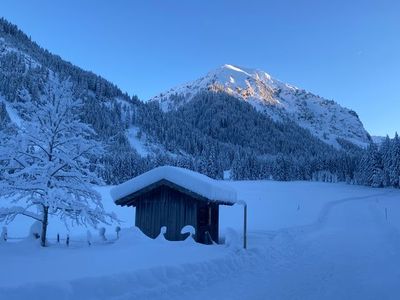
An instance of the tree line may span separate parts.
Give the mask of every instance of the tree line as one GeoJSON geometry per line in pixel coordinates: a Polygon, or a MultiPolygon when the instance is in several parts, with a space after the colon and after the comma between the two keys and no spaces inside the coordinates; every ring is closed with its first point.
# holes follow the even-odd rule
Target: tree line
{"type": "Polygon", "coordinates": [[[400,188],[400,139],[397,132],[392,140],[388,136],[381,145],[371,144],[364,152],[360,159],[355,176],[356,183],[376,187],[393,187],[400,188]]]}

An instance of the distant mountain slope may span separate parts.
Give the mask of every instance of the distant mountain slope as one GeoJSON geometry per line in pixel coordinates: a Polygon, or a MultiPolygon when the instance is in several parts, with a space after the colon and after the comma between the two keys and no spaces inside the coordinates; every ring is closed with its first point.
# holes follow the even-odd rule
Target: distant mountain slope
{"type": "MultiPolygon", "coordinates": [[[[29,101],[33,99],[37,99],[46,92],[44,88],[45,84],[51,82],[56,76],[60,81],[67,80],[71,82],[73,91],[75,96],[89,103],[95,100],[99,106],[106,105],[109,111],[113,106],[132,106],[140,104],[137,97],[130,97],[116,86],[103,78],[91,72],[83,70],[40,47],[14,25],[0,18],[0,93],[8,103],[29,101]]],[[[115,124],[109,124],[110,126],[115,127],[117,119],[115,124]]]]}
{"type": "MultiPolygon", "coordinates": [[[[319,139],[307,130],[318,125],[306,118],[302,118],[306,125],[301,125],[295,117],[299,115],[297,105],[301,98],[291,99],[297,112],[290,114],[286,108],[289,97],[277,97],[286,93],[301,93],[294,88],[275,82],[264,73],[252,74],[250,70],[242,70],[229,65],[190,86],[185,86],[162,97],[146,103],[135,97],[130,97],[113,84],[98,75],[81,69],[40,47],[15,26],[0,18],[0,130],[11,126],[13,130],[21,126],[25,118],[29,118],[31,112],[24,110],[24,103],[31,101],[46,101],[55,95],[50,90],[68,89],[68,94],[84,103],[80,115],[81,119],[92,126],[105,146],[105,154],[95,160],[103,166],[100,176],[109,184],[120,183],[154,167],[167,164],[185,167],[220,179],[226,169],[235,179],[266,179],[289,180],[296,179],[351,180],[356,167],[360,149],[340,138],[346,136],[340,123],[337,135],[329,125],[323,125],[329,130],[317,132],[325,135],[336,147],[339,143],[343,148],[335,148],[319,139]]],[[[342,110],[356,127],[362,136],[362,127],[357,127],[357,119],[355,115],[335,104],[322,104],[321,99],[315,102],[322,107],[333,107],[323,112],[331,113],[332,117],[345,118],[335,110],[342,110]]],[[[314,100],[305,101],[310,108],[314,100]]],[[[323,124],[322,117],[318,115],[318,123],[323,124]]],[[[348,140],[356,139],[354,133],[348,140]]]]}
{"type": "Polygon", "coordinates": [[[172,89],[151,99],[160,103],[164,111],[174,110],[190,102],[199,92],[212,91],[224,92],[234,97],[250,104],[259,111],[263,112],[275,120],[282,120],[287,118],[295,122],[302,127],[307,129],[321,140],[331,145],[338,146],[337,138],[343,139],[361,146],[366,146],[370,141],[369,135],[355,112],[341,106],[332,100],[328,100],[279,81],[262,71],[236,67],[231,65],[224,65],[199,79],[172,89]]]}
{"type": "Polygon", "coordinates": [[[157,143],[161,144],[170,152],[178,155],[174,161],[177,165],[195,170],[215,178],[221,178],[224,170],[231,170],[231,175],[237,179],[266,179],[271,178],[283,180],[322,178],[318,174],[325,170],[330,170],[325,174],[337,174],[337,180],[345,180],[353,174],[358,154],[362,149],[340,139],[341,149],[325,143],[294,122],[286,119],[282,122],[276,122],[267,115],[257,110],[249,104],[223,92],[200,92],[194,96],[189,105],[183,105],[174,110],[163,112],[156,101],[147,102],[146,113],[140,113],[137,125],[157,143]]]}
{"type": "Polygon", "coordinates": [[[122,180],[136,174],[132,162],[139,160],[138,155],[130,145],[126,133],[136,115],[138,108],[144,104],[136,97],[131,97],[124,93],[114,84],[91,72],[83,70],[42,48],[34,42],[16,26],[3,19],[0,19],[0,128],[6,124],[11,122],[18,127],[23,119],[28,116],[30,112],[23,109],[24,103],[48,97],[50,89],[67,88],[74,98],[82,100],[84,104],[80,115],[83,121],[91,125],[105,145],[107,150],[106,155],[100,159],[105,166],[103,176],[107,181],[122,180]],[[67,81],[69,84],[59,84],[67,81]]]}

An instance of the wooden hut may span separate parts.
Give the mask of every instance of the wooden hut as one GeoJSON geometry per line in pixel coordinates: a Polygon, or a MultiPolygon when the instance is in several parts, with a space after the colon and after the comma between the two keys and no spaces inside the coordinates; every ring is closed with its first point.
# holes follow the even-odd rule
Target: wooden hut
{"type": "Polygon", "coordinates": [[[233,205],[236,201],[236,192],[222,182],[210,178],[206,176],[183,168],[165,166],[156,168],[132,179],[114,188],[111,192],[113,199],[117,205],[136,207],[135,224],[143,233],[152,238],[157,238],[163,225],[167,228],[165,238],[172,241],[184,240],[189,236],[181,233],[182,228],[187,225],[195,227],[195,241],[206,244],[219,241],[219,205],[233,205]]]}

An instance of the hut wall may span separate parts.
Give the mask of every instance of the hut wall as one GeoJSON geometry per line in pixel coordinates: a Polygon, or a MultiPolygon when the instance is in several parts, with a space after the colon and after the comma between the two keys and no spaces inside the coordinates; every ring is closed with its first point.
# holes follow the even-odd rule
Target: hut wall
{"type": "Polygon", "coordinates": [[[166,238],[169,240],[182,240],[188,237],[180,233],[182,228],[187,225],[192,225],[197,230],[197,206],[199,201],[189,196],[167,186],[161,186],[142,196],[137,200],[135,224],[138,227],[148,236],[154,238],[160,234],[160,230],[162,226],[167,226],[166,238]]]}

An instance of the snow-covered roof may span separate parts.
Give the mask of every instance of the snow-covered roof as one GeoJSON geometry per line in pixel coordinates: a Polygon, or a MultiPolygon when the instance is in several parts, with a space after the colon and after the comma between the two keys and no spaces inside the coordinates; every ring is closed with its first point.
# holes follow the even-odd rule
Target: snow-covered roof
{"type": "Polygon", "coordinates": [[[115,187],[111,191],[111,195],[114,201],[119,200],[141,190],[146,187],[162,180],[166,180],[174,184],[201,196],[213,201],[221,201],[231,203],[236,203],[237,199],[237,195],[235,190],[222,182],[215,180],[204,175],[187,169],[170,166],[161,166],[153,169],[121,184],[115,187]]]}

